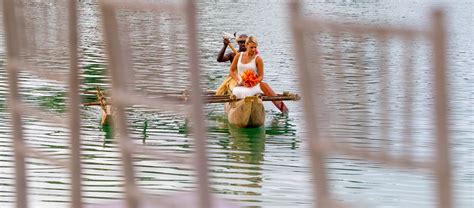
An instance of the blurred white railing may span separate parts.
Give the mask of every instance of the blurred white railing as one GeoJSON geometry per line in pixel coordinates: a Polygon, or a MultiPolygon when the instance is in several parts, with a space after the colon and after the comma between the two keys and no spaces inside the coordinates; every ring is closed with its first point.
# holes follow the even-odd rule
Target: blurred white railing
{"type": "Polygon", "coordinates": [[[198,207],[202,208],[217,207],[235,207],[220,200],[214,200],[210,192],[208,170],[208,162],[206,150],[206,123],[203,114],[203,106],[202,89],[200,85],[200,73],[198,57],[195,1],[188,0],[183,4],[151,3],[144,1],[123,1],[103,0],[101,3],[107,52],[109,59],[109,69],[112,79],[112,90],[113,106],[115,110],[114,125],[117,132],[124,170],[126,202],[128,208],[144,207],[148,204],[147,200],[152,200],[154,206],[165,207],[198,207]],[[130,47],[122,37],[128,37],[120,27],[117,16],[119,11],[124,9],[135,11],[144,11],[151,12],[155,15],[162,13],[167,13],[185,19],[188,54],[188,71],[191,83],[190,90],[191,106],[183,106],[181,102],[165,99],[149,98],[144,94],[134,91],[134,83],[129,75],[133,73],[131,58],[128,52],[130,47]],[[185,158],[168,153],[162,154],[139,144],[134,144],[129,136],[126,112],[126,108],[136,104],[146,105],[151,107],[183,114],[191,117],[192,133],[195,151],[193,157],[185,158]],[[190,194],[179,194],[171,204],[168,196],[162,199],[147,199],[145,194],[141,193],[135,182],[135,173],[132,159],[134,153],[146,154],[175,162],[184,161],[188,164],[194,166],[197,173],[197,189],[195,193],[190,194]]]}
{"type": "Polygon", "coordinates": [[[27,157],[35,157],[46,161],[52,164],[68,169],[71,177],[71,201],[72,207],[77,208],[82,207],[81,174],[80,122],[80,101],[79,90],[78,55],[77,51],[78,45],[77,19],[76,0],[69,1],[68,7],[69,29],[69,62],[70,66],[68,79],[64,78],[59,80],[69,84],[68,119],[48,114],[39,109],[27,105],[21,98],[18,73],[23,72],[27,72],[46,79],[58,81],[59,74],[53,75],[42,69],[28,64],[21,55],[22,51],[27,45],[25,38],[25,32],[24,28],[25,18],[22,14],[22,1],[6,0],[3,3],[3,12],[6,37],[7,56],[6,58],[7,62],[6,67],[8,75],[9,85],[9,91],[8,108],[12,117],[13,147],[15,162],[15,170],[16,180],[15,184],[16,194],[16,207],[20,208],[24,208],[28,207],[28,178],[25,161],[27,157]],[[68,162],[50,157],[38,150],[30,147],[24,142],[23,132],[24,126],[21,119],[25,116],[34,116],[57,125],[67,126],[70,133],[70,158],[68,162]]]}
{"type": "MultiPolygon", "coordinates": [[[[291,0],[289,5],[290,23],[292,29],[302,93],[303,102],[308,132],[306,136],[309,146],[315,191],[316,207],[341,207],[334,199],[328,180],[328,169],[325,162],[328,156],[334,154],[342,154],[372,162],[410,169],[425,169],[436,175],[438,207],[443,208],[452,207],[451,167],[450,168],[448,123],[448,99],[447,95],[445,33],[443,22],[443,12],[439,10],[434,10],[431,17],[431,27],[424,29],[417,28],[353,24],[309,17],[301,11],[300,0],[291,0]],[[339,94],[329,92],[330,85],[336,85],[341,86],[339,81],[332,82],[325,80],[324,76],[325,69],[322,63],[323,50],[328,49],[320,43],[320,38],[327,38],[329,35],[334,40],[330,46],[332,52],[324,54],[327,60],[341,60],[341,37],[350,37],[354,39],[357,56],[353,68],[362,71],[363,55],[359,49],[364,38],[370,38],[374,40],[378,55],[377,61],[379,76],[378,84],[379,96],[377,97],[381,118],[376,118],[384,121],[392,119],[388,113],[389,106],[387,89],[392,78],[388,76],[388,41],[395,39],[404,43],[405,51],[403,62],[404,83],[403,88],[406,98],[402,104],[404,109],[403,115],[404,129],[403,148],[400,155],[390,155],[390,145],[391,129],[385,125],[380,126],[380,143],[376,151],[353,146],[347,142],[347,138],[340,136],[332,136],[330,125],[325,124],[330,120],[338,119],[348,113],[343,110],[330,109],[325,102],[329,97],[334,100],[343,100],[350,99],[339,94]],[[413,151],[410,147],[412,143],[413,117],[414,110],[411,104],[415,95],[410,90],[414,86],[413,73],[413,52],[416,46],[411,43],[418,39],[426,40],[432,48],[432,78],[433,88],[425,88],[425,92],[434,92],[434,103],[433,116],[436,120],[430,129],[435,137],[431,140],[435,143],[434,158],[427,160],[421,160],[413,155],[413,151]]],[[[367,102],[368,98],[367,80],[360,78],[353,78],[359,88],[354,89],[358,95],[358,102],[367,102]]],[[[357,119],[368,124],[376,117],[362,112],[357,119]]],[[[344,74],[340,61],[335,68],[344,74]]],[[[347,120],[341,119],[338,122],[347,123],[347,120]]]]}
{"type": "MultiPolygon", "coordinates": [[[[315,197],[317,207],[336,207],[327,178],[327,170],[325,160],[329,154],[341,154],[374,162],[410,169],[425,169],[436,175],[438,208],[452,208],[452,185],[448,138],[448,98],[447,94],[445,36],[442,11],[437,10],[432,13],[432,26],[428,29],[402,27],[344,24],[303,16],[299,8],[299,1],[292,0],[290,4],[291,24],[296,51],[307,126],[313,178],[315,179],[315,197]],[[386,153],[392,148],[388,142],[390,129],[382,126],[380,131],[383,139],[378,151],[369,151],[343,143],[341,139],[333,137],[324,123],[338,113],[319,102],[336,95],[328,94],[326,90],[327,85],[336,83],[326,83],[323,78],[319,52],[322,48],[318,43],[318,38],[314,41],[308,40],[305,35],[312,34],[318,36],[322,33],[335,34],[335,50],[332,55],[337,58],[342,53],[338,44],[339,34],[343,33],[359,40],[364,36],[371,36],[379,48],[378,67],[380,71],[386,70],[388,57],[386,41],[392,38],[397,38],[408,44],[419,38],[430,41],[432,47],[433,73],[433,87],[434,97],[434,126],[435,158],[428,160],[420,160],[414,157],[410,147],[413,142],[411,117],[413,96],[409,90],[413,85],[413,61],[411,56],[414,46],[408,47],[404,61],[404,70],[406,98],[403,104],[404,114],[404,125],[403,154],[395,156],[386,153]]],[[[206,149],[206,125],[202,110],[203,104],[201,88],[199,82],[200,74],[198,57],[196,19],[196,9],[194,0],[186,0],[184,4],[152,3],[148,1],[124,1],[104,0],[100,2],[104,23],[106,45],[109,62],[109,71],[112,78],[112,93],[115,116],[114,121],[122,158],[125,180],[125,204],[90,205],[93,207],[148,207],[160,205],[160,207],[181,206],[206,208],[211,207],[234,207],[223,200],[217,200],[210,194],[208,168],[206,149]],[[127,41],[123,41],[117,19],[117,11],[122,9],[146,11],[154,13],[167,13],[182,17],[186,20],[189,76],[191,83],[191,105],[182,106],[172,101],[152,98],[130,91],[130,60],[127,41]],[[125,108],[135,104],[150,105],[155,108],[187,114],[191,119],[195,148],[194,156],[186,157],[158,152],[145,146],[133,143],[129,135],[125,108]],[[175,196],[156,198],[146,196],[137,186],[135,179],[135,170],[132,158],[135,153],[145,154],[158,158],[194,166],[197,172],[197,192],[175,196]]],[[[14,0],[4,0],[3,7],[6,36],[7,58],[6,68],[8,73],[10,95],[8,101],[12,122],[16,180],[16,208],[28,208],[27,178],[25,161],[26,157],[36,157],[69,170],[71,177],[71,205],[75,208],[82,207],[80,132],[80,111],[78,58],[77,1],[73,0],[68,1],[69,26],[69,76],[60,76],[28,63],[22,58],[21,49],[28,45],[22,38],[24,22],[21,13],[21,4],[14,0]],[[43,78],[67,83],[69,87],[69,106],[68,119],[48,114],[36,108],[27,105],[21,100],[18,73],[24,69],[43,78]],[[22,119],[25,115],[39,117],[49,122],[67,126],[70,131],[71,158],[67,161],[54,159],[27,145],[24,140],[22,119]]],[[[382,93],[378,103],[381,110],[381,120],[389,120],[387,94],[382,93]]],[[[366,90],[364,80],[356,79],[362,99],[366,90]]],[[[380,89],[386,89],[389,77],[381,76],[378,84],[380,89]]],[[[365,120],[372,119],[369,115],[361,114],[365,120]]],[[[356,65],[360,65],[362,60],[358,60],[356,65]]]]}

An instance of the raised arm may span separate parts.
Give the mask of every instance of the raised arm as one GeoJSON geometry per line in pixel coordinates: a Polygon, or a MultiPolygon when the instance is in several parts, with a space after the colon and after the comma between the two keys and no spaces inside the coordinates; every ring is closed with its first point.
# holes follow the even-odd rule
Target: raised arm
{"type": "Polygon", "coordinates": [[[237,65],[240,55],[240,53],[238,53],[234,58],[230,67],[230,71],[229,73],[232,78],[237,81],[237,82],[239,86],[241,81],[239,75],[238,77],[237,66],[237,65]]]}
{"type": "Polygon", "coordinates": [[[219,62],[223,62],[232,61],[233,57],[235,54],[232,52],[225,54],[226,49],[230,42],[227,38],[224,38],[223,43],[224,44],[220,51],[219,52],[217,57],[217,61],[219,62]]]}

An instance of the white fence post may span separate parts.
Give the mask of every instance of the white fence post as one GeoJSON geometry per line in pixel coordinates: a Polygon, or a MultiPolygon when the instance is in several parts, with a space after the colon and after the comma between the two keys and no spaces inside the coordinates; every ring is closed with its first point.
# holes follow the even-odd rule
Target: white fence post
{"type": "Polygon", "coordinates": [[[6,43],[7,49],[7,65],[6,65],[9,83],[9,95],[8,108],[12,116],[13,138],[12,138],[14,146],[13,147],[15,162],[15,174],[16,206],[18,208],[27,208],[28,201],[27,192],[27,187],[25,158],[26,154],[24,149],[24,142],[21,117],[21,113],[15,106],[20,103],[18,80],[18,76],[20,57],[20,47],[18,29],[18,22],[16,14],[16,6],[14,0],[5,0],[3,3],[3,7],[6,43]]]}
{"type": "MultiPolygon", "coordinates": [[[[327,172],[324,159],[327,154],[340,154],[373,162],[381,163],[388,166],[395,166],[410,169],[425,169],[436,175],[438,208],[452,208],[452,190],[449,143],[448,108],[448,97],[446,64],[445,33],[443,22],[443,12],[439,10],[433,11],[431,28],[422,29],[407,27],[396,27],[388,25],[345,24],[313,17],[303,16],[299,8],[300,0],[290,0],[290,25],[293,31],[293,37],[297,63],[304,103],[305,116],[308,132],[306,136],[309,144],[315,191],[316,207],[334,207],[335,203],[332,199],[326,176],[327,172]],[[327,108],[323,104],[328,95],[326,82],[322,77],[323,69],[320,57],[323,48],[318,42],[320,37],[327,34],[337,36],[343,34],[356,38],[355,44],[360,45],[361,37],[370,37],[374,39],[375,46],[379,50],[378,65],[379,75],[378,86],[381,95],[377,97],[382,117],[380,121],[380,142],[367,141],[378,147],[377,151],[371,151],[343,142],[342,138],[331,136],[330,127],[323,124],[331,119],[331,115],[338,116],[347,112],[331,112],[339,110],[327,108]],[[406,64],[402,64],[405,77],[413,75],[412,71],[413,64],[410,56],[414,54],[413,44],[406,44],[414,41],[417,36],[427,40],[432,47],[433,71],[433,89],[424,89],[424,92],[434,92],[434,107],[428,109],[433,111],[435,120],[430,129],[434,132],[433,142],[435,158],[422,161],[414,157],[410,148],[413,141],[412,121],[413,117],[412,92],[407,92],[405,101],[402,105],[404,125],[402,145],[404,149],[396,156],[390,154],[392,131],[389,126],[392,118],[389,113],[389,104],[388,99],[390,95],[387,91],[389,87],[387,73],[390,70],[386,62],[389,45],[387,41],[391,39],[401,39],[405,42],[406,52],[411,52],[412,54],[404,54],[406,64]],[[313,35],[317,41],[306,41],[308,35],[313,35]],[[311,45],[311,50],[307,49],[311,45]]],[[[366,96],[367,91],[365,79],[352,79],[359,87],[357,92],[359,97],[366,96]]],[[[369,114],[364,113],[357,118],[368,123],[372,119],[369,114]]],[[[363,73],[360,59],[351,66],[363,73]]],[[[403,83],[405,91],[413,90],[414,83],[403,83]]],[[[348,98],[343,95],[334,94],[340,99],[348,98]]],[[[358,51],[356,59],[364,57],[358,51]]],[[[409,77],[403,82],[415,82],[409,77]]],[[[360,130],[366,134],[370,134],[369,130],[360,130]]],[[[341,52],[335,51],[336,57],[341,52]]],[[[324,54],[328,57],[332,54],[324,54]]]]}

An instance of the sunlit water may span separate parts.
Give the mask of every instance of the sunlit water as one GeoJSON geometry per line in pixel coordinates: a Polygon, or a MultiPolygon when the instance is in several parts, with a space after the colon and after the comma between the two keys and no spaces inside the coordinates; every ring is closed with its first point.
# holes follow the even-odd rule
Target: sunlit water
{"type": "MultiPolygon", "coordinates": [[[[224,198],[236,200],[253,207],[309,207],[313,205],[311,180],[306,145],[302,135],[306,132],[301,103],[287,102],[290,112],[288,116],[282,115],[270,104],[265,105],[267,113],[265,126],[258,129],[236,129],[228,126],[222,104],[210,104],[205,107],[208,127],[208,145],[212,190],[224,198]]],[[[261,55],[265,62],[265,80],[277,91],[300,92],[287,18],[288,12],[284,1],[230,1],[199,1],[199,39],[202,82],[207,89],[215,89],[227,75],[229,64],[215,62],[217,52],[222,46],[221,31],[245,33],[257,36],[261,55]]],[[[472,207],[474,203],[474,117],[473,110],[474,88],[472,67],[474,63],[472,36],[474,27],[472,23],[473,2],[460,0],[447,4],[448,20],[451,114],[452,154],[456,207],[472,207]]],[[[422,172],[410,172],[333,155],[328,162],[332,191],[340,200],[376,207],[433,207],[435,193],[433,177],[422,172]]],[[[147,92],[164,91],[179,92],[189,85],[185,73],[186,48],[180,35],[160,37],[154,29],[160,27],[170,30],[174,19],[159,17],[128,16],[131,32],[136,85],[147,92]],[[178,43],[171,46],[170,41],[178,43]]],[[[100,110],[96,107],[82,107],[83,169],[84,195],[86,203],[103,203],[123,197],[121,164],[117,146],[112,137],[110,127],[98,125],[100,110]]],[[[336,20],[359,22],[425,25],[429,23],[427,15],[431,4],[423,1],[307,1],[303,12],[336,20]]],[[[186,155],[192,150],[192,141],[187,121],[180,114],[157,112],[138,107],[129,111],[131,133],[136,142],[160,151],[186,155]]],[[[105,72],[106,62],[99,12],[93,1],[81,1],[81,67],[84,73],[82,89],[93,89],[96,85],[108,90],[110,80],[105,72]]],[[[192,167],[136,155],[137,182],[148,194],[165,195],[184,190],[191,190],[195,187],[192,167]]],[[[31,207],[66,207],[70,201],[67,171],[37,159],[28,159],[29,193],[31,207]]],[[[4,68],[5,44],[2,37],[0,51],[2,67],[0,73],[0,207],[14,207],[14,165],[11,146],[11,133],[7,108],[8,83],[4,68]]],[[[36,41],[48,46],[34,56],[50,58],[32,62],[59,73],[67,70],[67,51],[60,33],[66,31],[55,23],[64,20],[60,15],[40,13],[49,7],[38,4],[37,24],[49,23],[51,28],[35,27],[38,37],[36,41]],[[63,47],[53,50],[54,45],[63,47]]],[[[58,158],[68,158],[67,128],[45,122],[40,118],[26,117],[24,133],[28,144],[58,158]]],[[[21,79],[23,100],[53,114],[65,113],[65,85],[49,82],[25,73],[21,79]]],[[[368,139],[355,119],[333,129],[337,135],[350,135],[366,144],[368,139]]],[[[372,111],[370,104],[333,101],[330,107],[345,109],[349,112],[372,111]]],[[[420,86],[428,86],[427,65],[422,65],[415,73],[420,86]]],[[[433,146],[423,137],[415,149],[422,152],[433,146]]],[[[423,110],[426,97],[418,97],[414,107],[423,110]]],[[[369,69],[361,75],[370,82],[376,78],[369,69]]],[[[334,92],[349,95],[353,93],[349,82],[348,87],[334,92]]],[[[429,115],[417,124],[422,128],[428,128],[429,115]]],[[[354,61],[349,54],[342,62],[350,66],[354,61]]],[[[84,96],[85,101],[92,101],[94,96],[84,96]]],[[[348,78],[344,75],[331,73],[335,77],[348,78]]],[[[0,36],[4,37],[3,22],[0,36]]],[[[390,99],[395,104],[401,101],[390,99]]]]}

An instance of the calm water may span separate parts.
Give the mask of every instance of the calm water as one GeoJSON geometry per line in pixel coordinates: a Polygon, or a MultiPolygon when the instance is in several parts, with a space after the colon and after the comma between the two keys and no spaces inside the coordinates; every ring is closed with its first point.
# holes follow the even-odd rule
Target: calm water
{"type": "MultiPolygon", "coordinates": [[[[206,106],[212,190],[225,198],[239,201],[254,207],[312,207],[312,191],[306,144],[302,137],[305,131],[301,103],[288,101],[290,116],[280,115],[272,105],[266,103],[267,121],[262,129],[234,129],[227,124],[222,105],[214,104],[206,106]]],[[[287,20],[288,15],[285,1],[230,1],[199,1],[199,40],[203,86],[210,89],[216,88],[227,74],[229,64],[215,62],[217,52],[222,45],[221,31],[245,33],[258,36],[260,53],[265,62],[266,80],[277,91],[299,92],[296,71],[287,20]]],[[[448,20],[450,79],[452,145],[456,207],[472,207],[474,203],[474,87],[472,67],[474,63],[472,36],[474,32],[473,15],[474,4],[467,0],[459,0],[447,4],[448,20]]],[[[432,176],[419,172],[409,172],[351,159],[335,156],[328,160],[332,190],[340,200],[360,203],[362,207],[433,207],[434,193],[432,176]]],[[[178,18],[126,13],[122,17],[132,23],[127,26],[130,33],[136,85],[144,92],[171,91],[178,92],[188,86],[184,63],[186,47],[178,18]],[[157,33],[156,28],[174,33],[157,33]]],[[[110,135],[110,127],[99,125],[99,109],[95,107],[82,107],[82,127],[85,201],[89,203],[108,202],[122,197],[120,160],[117,147],[110,135]]],[[[431,5],[428,1],[335,1],[306,1],[304,11],[310,15],[318,14],[326,18],[359,22],[425,25],[429,23],[427,12],[431,5]]],[[[132,134],[136,141],[158,150],[178,154],[185,154],[191,151],[192,141],[186,121],[181,115],[136,107],[129,112],[132,134]]],[[[36,37],[26,35],[26,40],[36,46],[30,56],[31,62],[59,75],[65,74],[68,65],[64,26],[59,26],[65,13],[53,9],[61,5],[32,3],[31,8],[35,8],[29,32],[38,33],[36,37]]],[[[100,16],[95,1],[81,1],[81,66],[84,72],[82,89],[92,89],[98,86],[107,89],[110,81],[106,74],[106,58],[104,54],[100,16]]],[[[136,155],[137,182],[148,194],[165,195],[182,190],[193,190],[193,170],[186,166],[136,155]]],[[[28,159],[28,167],[31,207],[68,207],[69,182],[65,170],[36,159],[28,159]]],[[[14,181],[11,134],[6,104],[8,86],[4,67],[5,45],[2,19],[0,50],[0,175],[0,207],[14,207],[14,181]]],[[[66,86],[43,80],[29,74],[23,74],[21,79],[22,95],[26,101],[53,114],[64,114],[66,86]]],[[[41,118],[27,117],[25,121],[25,136],[28,144],[58,158],[67,158],[67,129],[45,122],[41,118]]],[[[336,133],[362,139],[360,143],[366,143],[369,138],[365,138],[356,121],[333,129],[336,133]]],[[[348,112],[371,109],[371,105],[333,102],[330,107],[346,108],[348,112]]],[[[428,86],[427,64],[418,66],[416,74],[419,86],[428,86]]],[[[432,144],[423,137],[416,149],[423,153],[432,144]]],[[[422,93],[414,105],[421,109],[428,103],[422,93]]],[[[421,129],[426,128],[430,118],[429,114],[418,123],[421,129]]],[[[353,92],[349,87],[335,92],[349,95],[353,92]]],[[[354,60],[347,56],[342,62],[350,64],[354,60]]],[[[369,74],[365,77],[369,82],[376,77],[369,74]]],[[[400,100],[390,99],[395,106],[400,100]]],[[[85,102],[94,98],[84,96],[85,102]]],[[[397,68],[397,61],[390,65],[397,68]]],[[[394,94],[401,90],[394,87],[394,94]]]]}

